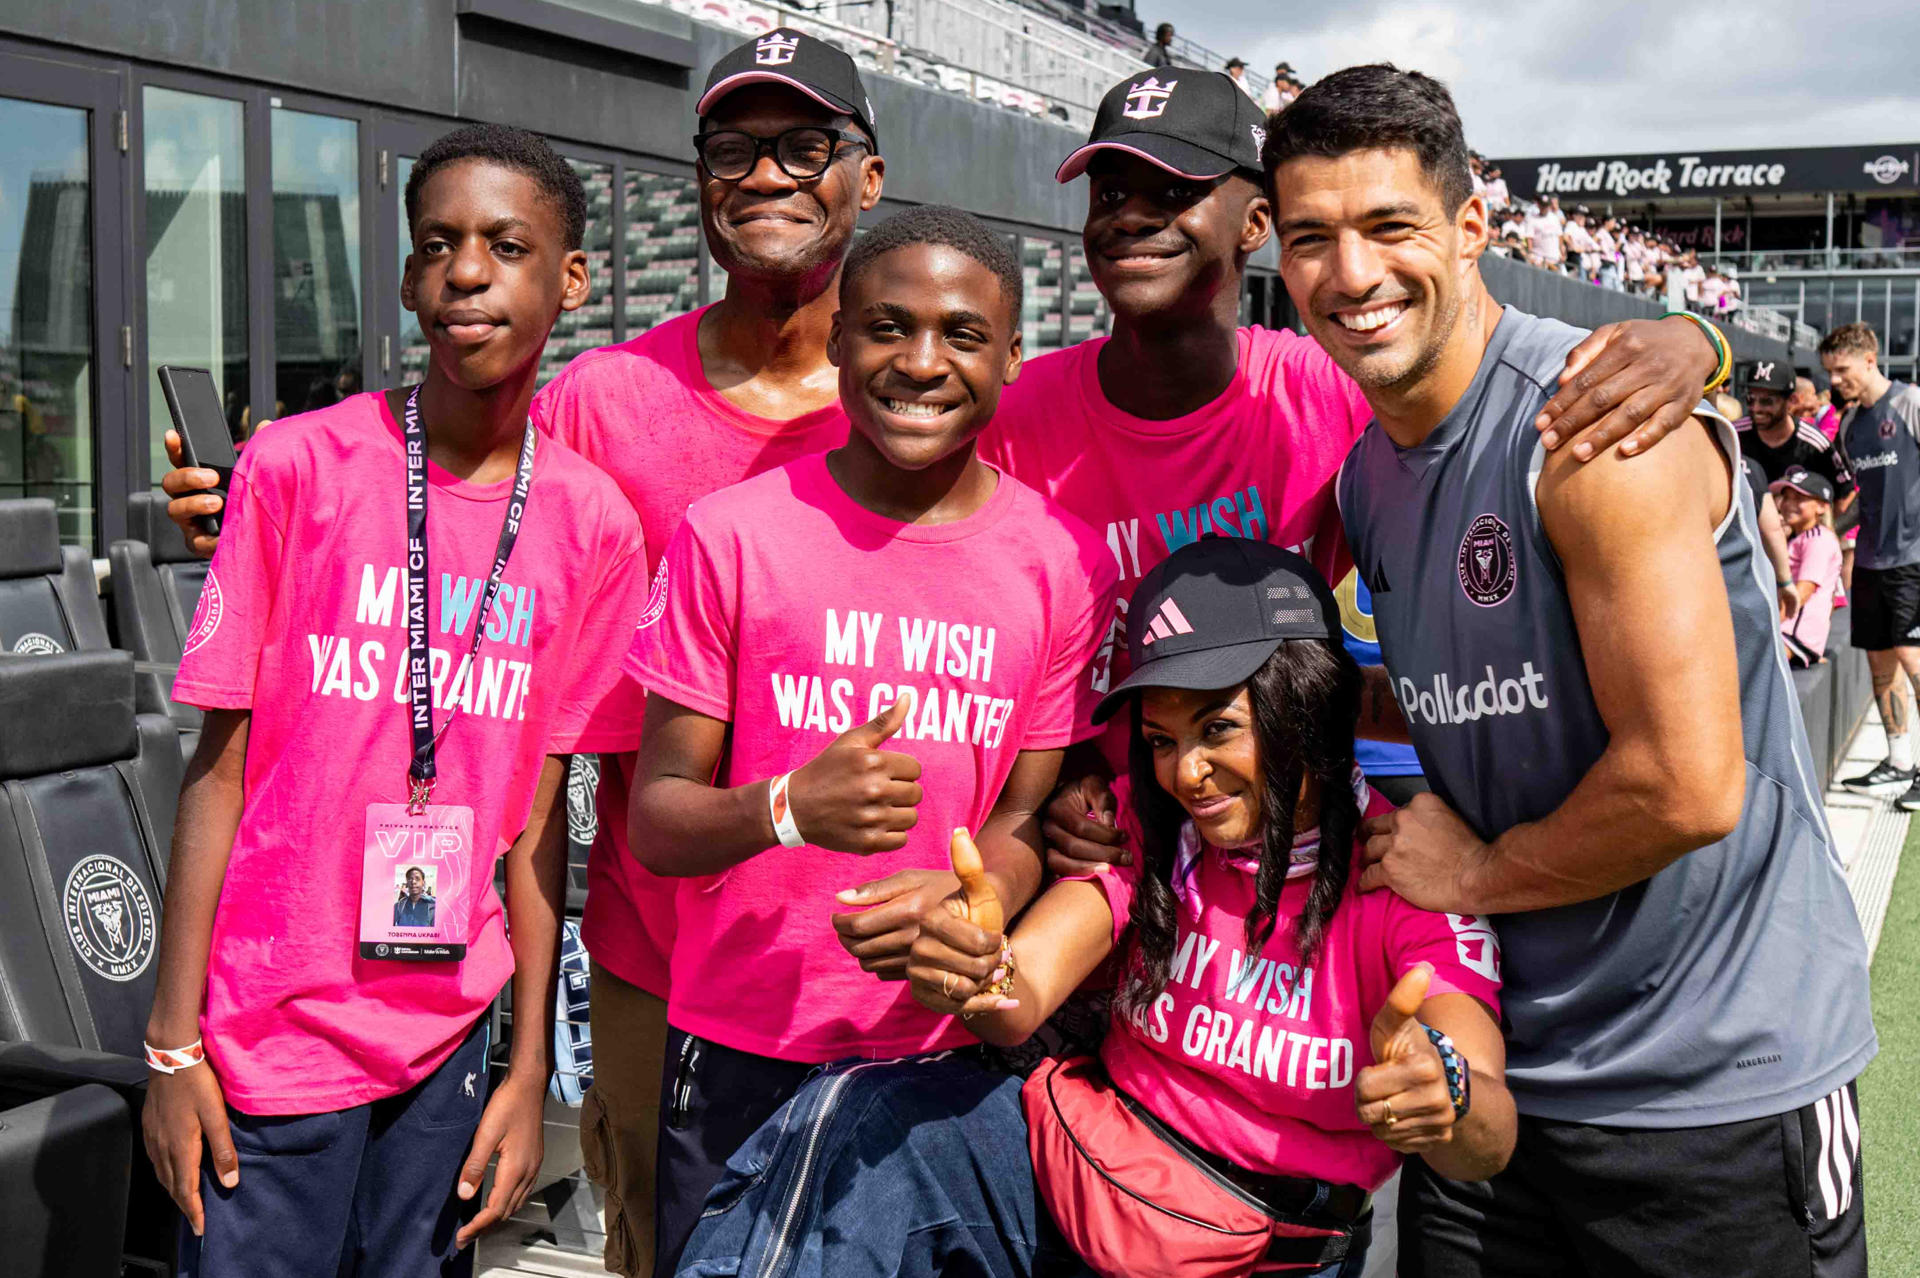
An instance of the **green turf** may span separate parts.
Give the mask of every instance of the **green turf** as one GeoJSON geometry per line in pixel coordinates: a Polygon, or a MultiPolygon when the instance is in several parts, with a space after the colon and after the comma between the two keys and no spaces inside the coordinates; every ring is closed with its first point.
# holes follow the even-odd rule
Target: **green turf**
{"type": "Polygon", "coordinates": [[[1869,1250],[1874,1274],[1920,1275],[1920,1102],[1920,955],[1920,822],[1914,822],[1906,843],[1880,943],[1872,965],[1872,1002],[1881,1051],[1859,1082],[1869,1250]]]}

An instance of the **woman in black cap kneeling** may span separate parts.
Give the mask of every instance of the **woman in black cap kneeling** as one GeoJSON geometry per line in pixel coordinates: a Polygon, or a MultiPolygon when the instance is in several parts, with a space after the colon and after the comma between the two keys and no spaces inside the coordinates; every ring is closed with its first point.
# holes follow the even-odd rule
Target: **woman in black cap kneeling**
{"type": "Polygon", "coordinates": [[[1210,537],[1179,550],[1143,578],[1127,611],[1131,675],[1100,702],[1096,722],[1124,711],[1133,721],[1130,777],[1117,792],[1133,860],[1096,875],[1055,882],[1005,935],[964,830],[954,836],[959,891],[923,919],[908,974],[918,1001],[959,1016],[989,1045],[1022,1044],[1116,952],[1113,1022],[1097,1056],[1045,1060],[1023,1083],[965,1052],[919,1061],[837,1067],[814,1081],[733,1160],[684,1259],[690,1266],[735,1258],[759,1272],[836,1275],[941,1273],[1149,1275],[1360,1274],[1370,1235],[1370,1194],[1412,1153],[1451,1179],[1483,1179],[1506,1166],[1516,1135],[1497,1018],[1498,944],[1486,920],[1422,912],[1389,892],[1359,890],[1356,836],[1363,816],[1388,807],[1369,793],[1352,760],[1361,675],[1342,644],[1334,596],[1306,559],[1259,541],[1210,537]]]}

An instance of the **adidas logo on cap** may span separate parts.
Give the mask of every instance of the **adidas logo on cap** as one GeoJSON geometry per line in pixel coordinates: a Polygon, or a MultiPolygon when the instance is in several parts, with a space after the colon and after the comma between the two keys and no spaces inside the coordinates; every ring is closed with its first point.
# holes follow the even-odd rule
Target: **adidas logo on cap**
{"type": "Polygon", "coordinates": [[[1170,596],[1165,599],[1140,639],[1143,645],[1150,645],[1158,639],[1165,639],[1177,634],[1191,634],[1195,631],[1170,596]]]}

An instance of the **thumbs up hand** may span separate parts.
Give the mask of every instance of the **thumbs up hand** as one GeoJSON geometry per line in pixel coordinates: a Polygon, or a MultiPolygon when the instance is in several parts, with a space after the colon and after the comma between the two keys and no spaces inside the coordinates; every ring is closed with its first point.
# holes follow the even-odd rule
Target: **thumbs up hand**
{"type": "Polygon", "coordinates": [[[871,720],[847,730],[793,774],[787,798],[802,838],[814,846],[864,855],[902,849],[917,820],[917,806],[922,798],[921,765],[909,755],[880,749],[900,728],[911,709],[910,703],[900,699],[871,720]]]}
{"type": "Polygon", "coordinates": [[[955,829],[950,844],[951,865],[960,887],[921,919],[920,933],[913,943],[907,972],[914,998],[930,1010],[946,1015],[1015,1009],[1019,1003],[990,989],[1008,973],[1000,966],[1005,919],[1002,901],[986,873],[979,849],[966,829],[955,829]]]}
{"type": "Polygon", "coordinates": [[[1354,1082],[1357,1113],[1371,1128],[1375,1137],[1401,1153],[1414,1154],[1451,1141],[1455,1116],[1440,1055],[1417,1016],[1427,997],[1433,968],[1421,962],[1400,979],[1371,1023],[1370,1038],[1375,1064],[1359,1071],[1354,1082]]]}
{"type": "Polygon", "coordinates": [[[998,934],[1004,930],[1004,911],[995,890],[987,878],[979,849],[966,829],[958,828],[953,831],[950,847],[950,856],[954,874],[960,880],[961,892],[944,902],[950,911],[973,922],[981,931],[998,934]]]}

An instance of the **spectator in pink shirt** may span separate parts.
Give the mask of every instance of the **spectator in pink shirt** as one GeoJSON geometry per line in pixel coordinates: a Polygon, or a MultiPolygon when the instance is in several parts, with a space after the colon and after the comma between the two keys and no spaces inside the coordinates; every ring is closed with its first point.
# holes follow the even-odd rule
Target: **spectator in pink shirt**
{"type": "Polygon", "coordinates": [[[1799,601],[1798,614],[1782,622],[1783,638],[1791,665],[1802,669],[1824,661],[1836,591],[1840,583],[1842,560],[1841,546],[1829,523],[1834,490],[1825,477],[1796,466],[1770,486],[1790,535],[1789,548],[1790,571],[1799,601]]]}

